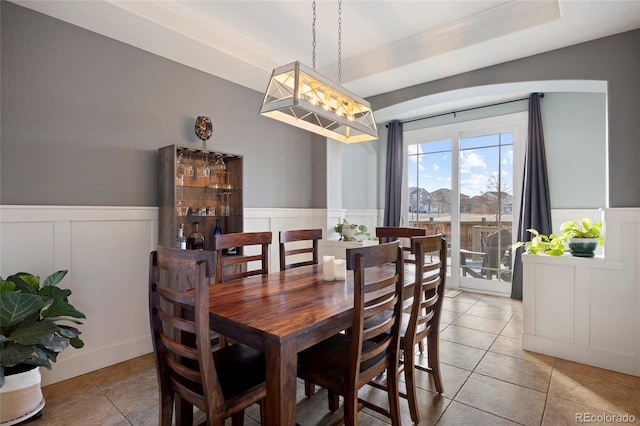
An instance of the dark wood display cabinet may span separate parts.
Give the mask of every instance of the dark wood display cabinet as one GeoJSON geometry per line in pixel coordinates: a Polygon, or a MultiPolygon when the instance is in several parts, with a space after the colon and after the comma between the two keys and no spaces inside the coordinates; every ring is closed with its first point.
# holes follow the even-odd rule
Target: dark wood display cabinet
{"type": "Polygon", "coordinates": [[[159,244],[167,246],[177,246],[179,229],[182,225],[187,240],[195,230],[197,221],[204,238],[204,249],[212,250],[215,225],[218,219],[222,233],[234,233],[243,231],[243,197],[242,193],[243,175],[243,156],[215,151],[206,151],[172,145],[159,149],[159,172],[158,187],[159,193],[159,244]]]}

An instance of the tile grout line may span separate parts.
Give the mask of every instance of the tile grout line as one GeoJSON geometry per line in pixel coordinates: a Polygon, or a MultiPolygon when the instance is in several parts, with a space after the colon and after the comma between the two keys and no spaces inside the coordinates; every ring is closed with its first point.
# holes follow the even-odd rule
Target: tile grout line
{"type": "MultiPolygon", "coordinates": [[[[484,351],[483,355],[475,365],[473,369],[452,398],[450,403],[440,416],[436,422],[436,424],[440,421],[450,407],[453,402],[461,404],[476,410],[484,412],[496,417],[498,417],[517,424],[522,424],[513,420],[485,410],[466,404],[455,399],[474,373],[480,376],[486,377],[516,386],[518,386],[536,391],[537,390],[533,389],[493,377],[485,375],[476,371],[476,370],[491,348],[497,339],[515,316],[519,309],[513,312],[498,334],[493,333],[481,330],[478,330],[458,325],[458,327],[465,328],[495,335],[495,337],[487,349],[478,348],[457,342],[450,342],[477,349],[479,349],[484,351]]],[[[547,386],[547,391],[545,395],[545,405],[543,408],[541,415],[541,422],[542,424],[546,407],[546,401],[549,395],[548,391],[551,381],[551,377],[547,386]]],[[[479,299],[474,304],[456,319],[458,319],[464,315],[478,303],[481,299],[479,299]]],[[[469,313],[470,316],[475,316],[481,318],[486,318],[484,317],[480,317],[469,313]]],[[[510,358],[518,359],[515,356],[510,358]]],[[[492,319],[491,317],[486,319],[492,319]]],[[[554,359],[554,365],[555,363],[555,357],[554,359]]],[[[553,372],[553,366],[552,368],[552,374],[553,372]]]]}

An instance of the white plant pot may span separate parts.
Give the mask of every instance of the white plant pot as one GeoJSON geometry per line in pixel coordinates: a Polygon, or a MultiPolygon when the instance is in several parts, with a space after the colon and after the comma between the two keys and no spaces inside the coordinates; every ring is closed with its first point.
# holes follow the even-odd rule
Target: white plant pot
{"type": "Polygon", "coordinates": [[[342,232],[343,237],[345,241],[353,241],[356,239],[355,236],[357,229],[355,228],[347,227],[343,227],[342,232]]]}
{"type": "Polygon", "coordinates": [[[36,415],[41,411],[45,404],[41,388],[41,376],[39,367],[36,367],[32,369],[21,373],[5,376],[5,383],[0,389],[0,425],[5,426],[17,424],[36,415]]]}

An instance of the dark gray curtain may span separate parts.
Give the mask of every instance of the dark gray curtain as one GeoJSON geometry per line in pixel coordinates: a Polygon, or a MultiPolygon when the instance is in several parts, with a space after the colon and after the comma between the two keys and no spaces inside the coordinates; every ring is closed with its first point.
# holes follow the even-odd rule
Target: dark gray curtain
{"type": "Polygon", "coordinates": [[[387,156],[385,186],[385,205],[383,226],[399,226],[401,219],[402,169],[403,161],[403,124],[399,121],[392,121],[387,126],[388,130],[387,141],[387,156]]]}
{"type": "MultiPolygon", "coordinates": [[[[540,109],[540,99],[544,94],[532,93],[529,100],[529,115],[527,144],[525,158],[523,186],[517,237],[517,241],[527,241],[531,239],[531,234],[526,230],[532,228],[537,229],[541,234],[549,235],[552,230],[550,200],[542,121],[540,109]]],[[[522,300],[523,287],[522,254],[522,248],[517,248],[515,255],[511,298],[522,300]]]]}

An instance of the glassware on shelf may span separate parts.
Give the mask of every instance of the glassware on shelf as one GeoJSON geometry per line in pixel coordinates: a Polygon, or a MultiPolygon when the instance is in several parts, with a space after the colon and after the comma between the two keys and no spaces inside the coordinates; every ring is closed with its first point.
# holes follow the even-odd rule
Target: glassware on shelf
{"type": "Polygon", "coordinates": [[[187,177],[193,177],[194,175],[193,152],[194,154],[195,150],[190,148],[188,148],[183,151],[184,153],[184,176],[187,177]]]}
{"type": "Polygon", "coordinates": [[[226,172],[226,165],[221,154],[217,154],[214,162],[210,172],[211,174],[210,187],[217,188],[224,188],[227,183],[226,172]]]}
{"type": "Polygon", "coordinates": [[[204,151],[199,154],[195,169],[196,177],[199,178],[209,179],[210,175],[210,166],[208,162],[208,152],[204,151]]]}
{"type": "Polygon", "coordinates": [[[176,214],[182,217],[187,216],[189,209],[184,200],[184,174],[178,174],[177,189],[176,194],[178,198],[176,205],[176,214]]]}
{"type": "Polygon", "coordinates": [[[184,201],[185,200],[179,200],[176,204],[176,214],[181,217],[187,216],[189,212],[189,208],[184,201]]]}
{"type": "Polygon", "coordinates": [[[181,186],[184,185],[184,177],[188,167],[186,157],[184,151],[179,151],[177,160],[176,161],[176,184],[181,186]]]}
{"type": "Polygon", "coordinates": [[[186,249],[187,247],[187,239],[184,233],[184,225],[182,222],[179,226],[177,238],[176,242],[176,246],[181,249],[186,249]]]}
{"type": "Polygon", "coordinates": [[[223,192],[221,195],[220,214],[222,216],[230,216],[231,212],[231,210],[229,202],[229,198],[230,192],[223,192]]]}

